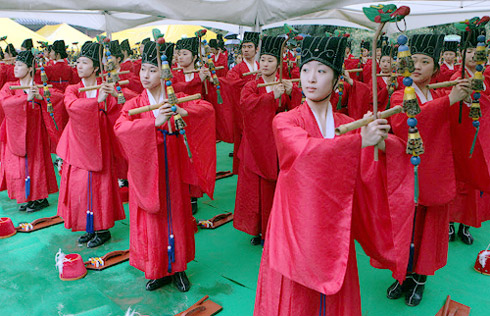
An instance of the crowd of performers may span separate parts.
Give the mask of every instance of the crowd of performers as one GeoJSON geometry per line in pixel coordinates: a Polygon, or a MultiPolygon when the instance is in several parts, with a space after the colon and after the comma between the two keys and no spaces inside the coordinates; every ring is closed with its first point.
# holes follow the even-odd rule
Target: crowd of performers
{"type": "Polygon", "coordinates": [[[448,242],[458,237],[466,244],[474,243],[468,227],[477,227],[490,218],[489,117],[488,71],[483,71],[480,46],[485,36],[483,29],[462,35],[463,51],[457,42],[444,41],[444,35],[424,34],[408,38],[409,51],[403,49],[406,39],[395,45],[383,36],[371,54],[370,40],[362,41],[359,59],[351,55],[351,42],[347,36],[307,37],[291,46],[285,37],[262,36],[254,32],[245,32],[239,51],[242,61],[228,69],[228,52],[221,37],[204,44],[198,37],[180,39],[176,44],[144,39],[136,56],[127,41],[85,42],[73,67],[68,60],[64,41],[56,41],[40,54],[32,53],[32,41],[26,40],[20,53],[10,44],[1,55],[5,62],[0,66],[1,150],[0,187],[19,203],[19,211],[36,212],[48,206],[47,196],[59,190],[58,211],[68,230],[85,233],[72,241],[94,248],[110,240],[114,222],[125,218],[121,187],[129,186],[130,246],[130,265],[144,272],[149,292],[172,282],[180,292],[189,291],[191,284],[186,275],[187,263],[194,259],[197,201],[205,193],[212,198],[216,176],[216,141],[233,143],[233,173],[238,175],[233,227],[252,236],[251,244],[264,247],[257,289],[254,315],[362,315],[354,239],[359,242],[374,267],[392,270],[395,281],[387,290],[389,300],[404,297],[406,305],[415,306],[421,302],[427,278],[447,263],[448,242]],[[374,117],[369,124],[340,136],[335,134],[338,126],[371,116],[373,103],[371,73],[373,57],[377,59],[377,95],[380,110],[412,106],[417,117],[399,113],[385,119],[374,117]],[[58,188],[51,154],[56,154],[61,180],[58,188]],[[435,89],[429,88],[431,83],[453,81],[451,85],[435,89]],[[479,102],[478,124],[469,116],[479,102]],[[179,99],[200,93],[201,98],[181,103],[179,99]],[[404,78],[397,74],[401,63],[406,65],[404,78]],[[374,151],[379,151],[378,161],[374,161],[374,151]],[[453,222],[459,223],[457,234],[453,222]]]}

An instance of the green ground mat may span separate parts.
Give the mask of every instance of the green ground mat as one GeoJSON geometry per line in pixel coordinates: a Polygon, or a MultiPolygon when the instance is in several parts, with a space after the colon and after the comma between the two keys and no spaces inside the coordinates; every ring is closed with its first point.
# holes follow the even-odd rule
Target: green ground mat
{"type": "MultiPolygon", "coordinates": [[[[77,238],[83,233],[74,233],[64,228],[62,224],[28,234],[19,233],[11,238],[0,240],[0,315],[10,316],[25,315],[57,315],[100,316],[115,315],[122,316],[129,307],[144,315],[171,316],[186,309],[205,295],[209,295],[211,299],[224,307],[219,316],[231,316],[252,315],[261,253],[261,248],[250,244],[250,236],[238,231],[229,223],[215,230],[200,230],[196,235],[196,259],[188,265],[187,274],[192,284],[191,291],[181,294],[171,284],[153,292],[146,292],[144,274],[126,262],[102,271],[89,271],[86,277],[78,281],[64,282],[59,279],[54,260],[56,252],[61,248],[64,253],[80,253],[85,260],[93,256],[100,256],[110,251],[129,249],[129,228],[127,219],[117,222],[111,232],[113,237],[110,242],[96,249],[90,249],[77,245],[77,238]]],[[[472,246],[465,245],[458,240],[450,244],[447,266],[428,279],[423,301],[418,307],[412,308],[405,306],[403,299],[392,301],[385,298],[386,289],[393,281],[388,271],[374,269],[360,247],[357,248],[363,315],[370,316],[405,315],[434,315],[444,303],[447,293],[455,300],[472,307],[471,316],[488,315],[490,277],[478,274],[472,268],[479,251],[485,249],[490,239],[490,222],[477,229],[470,229],[476,240],[472,246]]],[[[237,177],[233,177],[217,180],[214,201],[206,197],[199,200],[199,210],[196,219],[208,219],[218,214],[233,210],[237,177]]],[[[37,218],[56,215],[56,203],[58,195],[54,194],[49,197],[50,207],[37,213],[29,214],[18,211],[16,202],[9,199],[5,191],[0,196],[0,216],[12,218],[14,224],[24,221],[30,222],[37,218]]],[[[233,145],[218,143],[218,171],[231,170],[233,161],[227,154],[233,150],[233,145]]]]}

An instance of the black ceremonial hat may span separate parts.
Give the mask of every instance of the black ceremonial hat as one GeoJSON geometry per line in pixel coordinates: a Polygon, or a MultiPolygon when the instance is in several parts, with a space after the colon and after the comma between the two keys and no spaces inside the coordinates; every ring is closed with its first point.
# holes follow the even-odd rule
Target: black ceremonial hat
{"type": "Polygon", "coordinates": [[[120,49],[126,51],[130,52],[131,50],[130,43],[129,45],[129,41],[130,40],[126,39],[122,41],[120,45],[120,49]]]}
{"type": "Polygon", "coordinates": [[[457,41],[445,41],[443,47],[443,52],[449,51],[454,52],[456,53],[458,49],[459,45],[459,42],[457,41]]]}
{"type": "Polygon", "coordinates": [[[192,38],[184,38],[178,41],[176,49],[180,50],[185,49],[191,51],[191,53],[196,57],[199,53],[199,38],[195,37],[190,37],[192,38]]]}
{"type": "Polygon", "coordinates": [[[286,38],[282,37],[268,36],[264,36],[262,40],[261,50],[260,52],[260,56],[265,55],[269,55],[273,56],[277,58],[278,62],[281,60],[281,48],[283,43],[285,42],[286,38]]]}
{"type": "Polygon", "coordinates": [[[246,43],[250,42],[254,44],[256,48],[257,48],[259,44],[260,34],[259,32],[245,32],[244,35],[242,42],[242,43],[246,43]]]}
{"type": "Polygon", "coordinates": [[[410,48],[411,54],[423,54],[433,58],[435,63],[439,61],[441,52],[443,48],[445,35],[441,34],[414,34],[410,39],[410,48]]]}
{"type": "Polygon", "coordinates": [[[27,51],[22,51],[17,55],[16,60],[16,61],[20,61],[24,63],[29,67],[32,67],[33,65],[34,56],[30,50],[25,50],[27,51]]]}
{"type": "Polygon", "coordinates": [[[27,50],[31,50],[29,49],[33,48],[33,43],[32,38],[28,38],[30,39],[25,39],[21,45],[21,47],[25,48],[27,50]]]}
{"type": "Polygon", "coordinates": [[[218,40],[216,39],[212,39],[210,40],[209,41],[209,46],[212,48],[218,49],[218,40]]]}
{"type": "Polygon", "coordinates": [[[371,49],[371,42],[369,41],[363,41],[365,40],[361,41],[360,47],[361,49],[363,48],[368,50],[369,52],[371,49]]]}
{"type": "Polygon", "coordinates": [[[155,66],[158,66],[158,61],[157,46],[156,42],[152,41],[149,41],[145,43],[142,55],[142,64],[147,63],[147,64],[151,64],[155,66]]]}
{"type": "Polygon", "coordinates": [[[347,45],[347,38],[343,37],[305,37],[302,43],[301,56],[301,67],[310,61],[315,60],[328,66],[339,74],[341,74],[344,61],[345,49],[347,45]]]}
{"type": "Polygon", "coordinates": [[[12,43],[9,43],[6,48],[5,51],[5,52],[9,53],[12,57],[16,57],[17,56],[17,52],[14,47],[12,43]]]}
{"type": "Polygon", "coordinates": [[[50,48],[61,55],[61,58],[65,58],[68,56],[66,52],[66,49],[64,40],[57,40],[52,44],[52,48],[50,48]]]}
{"type": "Polygon", "coordinates": [[[381,49],[381,57],[385,56],[389,56],[393,58],[393,57],[397,55],[397,48],[391,45],[383,45],[381,49]]]}
{"type": "Polygon", "coordinates": [[[114,41],[110,41],[108,45],[109,46],[109,50],[113,56],[122,58],[123,56],[120,45],[118,40],[112,40],[114,41]]]}
{"type": "Polygon", "coordinates": [[[486,32],[484,27],[480,27],[480,28],[471,31],[471,33],[467,32],[462,33],[461,36],[461,43],[460,47],[462,51],[463,50],[466,42],[466,47],[470,47],[475,48],[477,47],[478,41],[477,39],[479,35],[484,35],[486,38],[486,32]],[[466,40],[468,40],[467,44],[466,40]]]}
{"type": "Polygon", "coordinates": [[[167,57],[167,61],[168,61],[170,65],[172,62],[174,52],[175,44],[170,42],[165,42],[162,48],[161,49],[161,53],[165,55],[167,57]]]}
{"type": "Polygon", "coordinates": [[[92,60],[95,68],[100,66],[100,44],[98,43],[87,42],[82,46],[81,50],[80,57],[86,57],[92,60]]]}

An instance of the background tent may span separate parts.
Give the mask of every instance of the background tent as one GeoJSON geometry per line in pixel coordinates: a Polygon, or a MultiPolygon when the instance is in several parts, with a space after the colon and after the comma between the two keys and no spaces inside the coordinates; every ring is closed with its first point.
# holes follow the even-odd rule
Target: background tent
{"type": "MultiPolygon", "coordinates": [[[[20,49],[20,47],[23,41],[28,38],[32,38],[34,45],[38,47],[37,41],[47,41],[47,39],[39,34],[38,34],[23,26],[8,18],[0,18],[0,36],[7,36],[6,43],[12,43],[16,49],[20,49]]],[[[1,43],[2,49],[6,46],[5,42],[1,43]]]]}
{"type": "MultiPolygon", "coordinates": [[[[139,42],[143,39],[149,37],[153,40],[152,31],[154,28],[158,28],[164,35],[166,41],[175,43],[175,42],[183,37],[194,37],[196,31],[197,31],[203,28],[201,26],[193,25],[157,25],[153,26],[149,26],[137,28],[128,29],[120,32],[112,33],[112,39],[121,41],[125,39],[129,39],[130,45],[134,46],[136,42],[139,42]]],[[[216,38],[217,34],[209,30],[208,29],[206,34],[203,38],[209,41],[209,39],[216,38]]]]}
{"type": "Polygon", "coordinates": [[[56,40],[64,40],[66,45],[70,46],[74,42],[78,42],[80,45],[87,41],[93,40],[88,36],[84,34],[76,29],[64,23],[63,24],[53,25],[47,25],[43,27],[36,32],[37,33],[44,37],[48,40],[50,44],[56,40]]]}

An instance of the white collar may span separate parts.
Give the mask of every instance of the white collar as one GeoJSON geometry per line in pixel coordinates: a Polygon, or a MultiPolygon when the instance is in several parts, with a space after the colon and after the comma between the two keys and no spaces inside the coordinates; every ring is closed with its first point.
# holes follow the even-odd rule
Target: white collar
{"type": "Polygon", "coordinates": [[[310,109],[313,114],[324,139],[333,139],[335,136],[335,122],[334,120],[332,106],[330,102],[328,104],[326,121],[325,124],[324,129],[321,128],[321,126],[319,118],[315,112],[310,108],[310,109]],[[325,130],[325,135],[324,135],[322,130],[325,130]]]}
{"type": "Polygon", "coordinates": [[[467,68],[465,68],[465,69],[470,76],[470,78],[473,78],[474,77],[474,73],[472,72],[467,68]]]}
{"type": "Polygon", "coordinates": [[[217,62],[219,58],[220,54],[220,53],[219,51],[216,55],[215,53],[214,60],[216,62],[217,62]]]}
{"type": "Polygon", "coordinates": [[[257,68],[257,64],[254,60],[253,65],[253,66],[248,63],[246,59],[243,59],[243,63],[244,61],[247,66],[250,72],[258,70],[257,68]]]}
{"type": "Polygon", "coordinates": [[[54,60],[55,65],[57,63],[65,63],[65,60],[63,59],[59,59],[61,60],[54,60]]]}
{"type": "MultiPolygon", "coordinates": [[[[146,90],[148,97],[150,105],[153,105],[164,102],[163,101],[163,94],[161,94],[158,103],[155,99],[151,93],[147,88],[146,90]]],[[[158,115],[158,109],[152,111],[155,117],[159,116],[158,115]]]]}
{"type": "Polygon", "coordinates": [[[433,99],[432,95],[431,94],[430,89],[428,92],[427,99],[420,89],[416,84],[413,84],[414,89],[422,104],[424,104],[429,101],[432,101],[433,99]]]}
{"type": "Polygon", "coordinates": [[[454,64],[451,65],[447,63],[444,61],[444,63],[450,70],[454,70],[454,64]]]}
{"type": "Polygon", "coordinates": [[[194,78],[195,73],[192,73],[188,74],[184,74],[185,78],[185,81],[188,82],[192,81],[194,78]]]}
{"type": "MultiPolygon", "coordinates": [[[[85,91],[87,99],[88,98],[96,98],[97,96],[98,90],[88,90],[90,91],[85,91]]],[[[84,78],[81,79],[84,86],[84,87],[88,87],[87,86],[86,82],[84,78]]]]}

